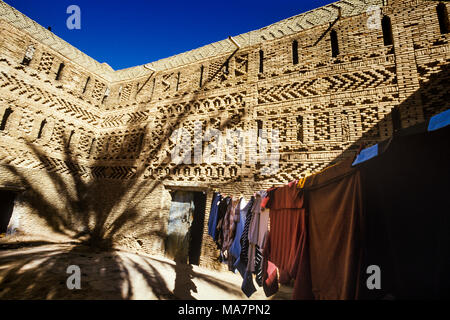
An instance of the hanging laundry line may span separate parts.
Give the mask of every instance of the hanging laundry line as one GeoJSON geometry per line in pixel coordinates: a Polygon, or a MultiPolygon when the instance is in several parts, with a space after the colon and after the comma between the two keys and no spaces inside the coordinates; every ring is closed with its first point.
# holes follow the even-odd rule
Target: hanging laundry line
{"type": "Polygon", "coordinates": [[[256,290],[253,277],[268,297],[279,291],[279,286],[294,282],[293,299],[377,299],[439,297],[448,297],[450,293],[450,277],[446,274],[450,266],[450,219],[447,212],[439,210],[439,206],[445,207],[445,200],[449,193],[450,165],[450,110],[431,118],[428,122],[401,131],[392,138],[363,149],[352,159],[344,160],[331,165],[319,172],[274,188],[254,192],[249,202],[242,202],[243,198],[223,197],[218,190],[214,193],[208,224],[208,232],[213,238],[220,252],[220,260],[227,264],[230,271],[239,271],[243,279],[242,290],[249,298],[256,290]],[[383,287],[374,281],[372,288],[368,284],[368,267],[376,265],[382,273],[383,287]],[[424,209],[431,219],[424,222],[424,209]]]}

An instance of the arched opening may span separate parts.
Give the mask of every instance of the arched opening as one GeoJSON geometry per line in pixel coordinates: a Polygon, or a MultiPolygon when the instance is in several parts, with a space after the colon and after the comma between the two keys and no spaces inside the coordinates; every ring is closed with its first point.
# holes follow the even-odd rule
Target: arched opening
{"type": "Polygon", "coordinates": [[[91,78],[89,77],[91,76],[89,76],[86,81],[85,85],[83,89],[83,93],[82,91],[83,95],[86,91],[91,78]]]}
{"type": "Polygon", "coordinates": [[[292,43],[292,61],[294,65],[298,64],[298,44],[297,40],[294,40],[292,43]]]}
{"type": "Polygon", "coordinates": [[[34,55],[35,49],[33,45],[29,45],[26,52],[22,62],[21,64],[26,66],[30,66],[29,65],[34,55]]]}
{"type": "Polygon", "coordinates": [[[75,132],[73,129],[70,133],[67,144],[68,149],[70,147],[73,136],[75,132]]]}
{"type": "Polygon", "coordinates": [[[393,134],[396,135],[401,128],[401,121],[400,112],[398,107],[394,107],[392,110],[391,114],[393,126],[393,134]]]}
{"type": "Polygon", "coordinates": [[[105,91],[104,95],[102,99],[102,102],[100,103],[104,104],[106,100],[109,96],[110,92],[110,88],[107,87],[105,91]]]}
{"type": "Polygon", "coordinates": [[[122,93],[123,87],[122,84],[119,88],[118,93],[118,99],[120,100],[122,93]]]}
{"type": "Polygon", "coordinates": [[[43,131],[47,122],[45,118],[41,123],[37,138],[40,139],[42,137],[43,131]]]}
{"type": "Polygon", "coordinates": [[[385,46],[388,46],[393,44],[393,41],[392,26],[390,17],[386,16],[383,16],[382,21],[382,27],[384,43],[385,46]]]}
{"type": "Polygon", "coordinates": [[[63,70],[65,65],[63,64],[65,63],[61,63],[59,66],[56,76],[55,80],[60,80],[61,76],[63,70]]]}
{"type": "Polygon", "coordinates": [[[263,73],[263,64],[264,54],[263,50],[260,50],[259,53],[259,73],[263,73]]]}
{"type": "Polygon", "coordinates": [[[13,112],[11,108],[9,106],[5,111],[3,115],[2,120],[0,124],[0,131],[1,131],[5,130],[8,119],[13,112]]]}
{"type": "Polygon", "coordinates": [[[156,78],[153,78],[153,82],[152,86],[151,97],[152,98],[154,91],[156,83],[156,78]]]}
{"type": "Polygon", "coordinates": [[[229,59],[227,59],[225,63],[224,70],[224,74],[227,75],[229,74],[229,59]]]}
{"type": "Polygon", "coordinates": [[[261,120],[256,120],[257,124],[257,137],[256,144],[257,142],[256,146],[258,149],[259,142],[258,142],[260,137],[261,139],[263,135],[262,131],[263,129],[263,121],[261,120]]]}
{"type": "Polygon", "coordinates": [[[440,32],[441,34],[445,34],[449,33],[449,21],[447,8],[445,4],[441,2],[436,7],[438,18],[440,28],[440,32]]]}
{"type": "Polygon", "coordinates": [[[180,72],[178,72],[177,76],[176,91],[180,90],[179,89],[180,76],[180,72]]]}
{"type": "Polygon", "coordinates": [[[330,34],[331,46],[332,53],[332,57],[337,57],[339,54],[339,48],[337,32],[334,30],[332,30],[330,34]]]}
{"type": "Polygon", "coordinates": [[[299,115],[298,117],[297,115],[297,140],[301,142],[303,142],[304,137],[303,136],[303,116],[299,115]]]}
{"type": "Polygon", "coordinates": [[[137,151],[138,153],[142,151],[143,148],[144,136],[146,134],[142,133],[139,136],[137,146],[137,151]]]}
{"type": "Polygon", "coordinates": [[[96,138],[93,138],[91,142],[90,147],[88,153],[89,157],[90,156],[93,150],[95,142],[96,142],[96,138]]]}
{"type": "Polygon", "coordinates": [[[200,76],[199,87],[202,87],[203,77],[204,66],[202,65],[200,69],[200,76]]]}

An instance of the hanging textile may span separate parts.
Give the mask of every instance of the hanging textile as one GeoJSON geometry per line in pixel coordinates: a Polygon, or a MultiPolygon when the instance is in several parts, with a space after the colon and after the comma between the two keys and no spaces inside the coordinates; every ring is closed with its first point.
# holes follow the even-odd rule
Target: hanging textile
{"type": "Polygon", "coordinates": [[[253,215],[253,206],[255,202],[255,198],[256,197],[252,196],[250,201],[249,204],[247,204],[245,212],[245,217],[246,215],[244,227],[240,237],[240,244],[241,248],[240,253],[240,259],[242,263],[243,263],[246,267],[248,263],[249,243],[249,229],[250,225],[253,215]]]}
{"type": "Polygon", "coordinates": [[[267,260],[265,260],[263,266],[263,292],[264,290],[266,296],[269,297],[273,295],[278,292],[279,288],[279,284],[278,269],[273,263],[267,260]]]}
{"type": "Polygon", "coordinates": [[[229,197],[224,197],[226,198],[222,199],[218,206],[217,221],[214,240],[216,242],[218,250],[222,250],[223,241],[224,241],[223,237],[224,233],[223,234],[224,220],[225,216],[231,202],[231,198],[229,197]]]}
{"type": "Polygon", "coordinates": [[[450,136],[450,126],[438,130],[395,137],[386,151],[377,157],[359,165],[363,184],[366,225],[366,242],[363,268],[364,272],[361,281],[361,296],[365,299],[435,299],[450,298],[450,217],[448,211],[448,198],[450,194],[450,150],[449,146],[450,136]],[[379,266],[381,274],[381,289],[369,290],[365,282],[370,275],[365,272],[370,265],[379,266]]]}
{"type": "MultiPolygon", "coordinates": [[[[270,191],[268,195],[268,199],[266,207],[270,209],[270,230],[266,244],[263,252],[264,264],[268,264],[269,261],[279,268],[280,275],[279,280],[281,284],[286,284],[296,277],[299,268],[307,268],[308,263],[307,256],[300,254],[306,243],[306,221],[303,197],[303,193],[301,189],[297,188],[297,181],[293,181],[288,184],[270,191]]],[[[301,279],[308,283],[309,279],[301,279]]],[[[264,279],[269,275],[265,274],[264,279]]]]}
{"type": "MultiPolygon", "coordinates": [[[[241,199],[239,214],[235,214],[236,227],[236,231],[234,239],[232,244],[229,250],[230,254],[235,261],[232,267],[238,270],[243,278],[243,282],[241,288],[245,294],[249,297],[256,291],[256,289],[253,284],[251,273],[248,273],[246,269],[247,265],[241,258],[242,256],[242,250],[241,241],[244,235],[245,230],[245,226],[249,226],[247,222],[251,219],[251,210],[254,200],[253,195],[248,203],[244,204],[244,199],[241,199]]],[[[244,236],[247,237],[248,229],[247,227],[247,232],[244,236]]]]}
{"type": "Polygon", "coordinates": [[[211,207],[208,222],[208,235],[210,235],[214,240],[216,231],[218,216],[218,211],[220,202],[222,199],[222,197],[220,193],[214,193],[211,205],[211,207]]]}
{"type": "Polygon", "coordinates": [[[244,206],[244,199],[241,199],[240,207],[237,211],[234,220],[236,225],[236,229],[234,238],[232,243],[230,247],[230,254],[236,259],[240,258],[241,254],[241,238],[243,234],[244,230],[246,224],[247,216],[253,204],[254,198],[252,197],[244,206]]]}
{"type": "Polygon", "coordinates": [[[245,270],[243,278],[244,278],[243,281],[241,288],[241,290],[245,293],[248,298],[255,292],[256,292],[256,289],[253,282],[253,278],[251,272],[247,270],[245,270]]]}
{"type": "Polygon", "coordinates": [[[267,191],[260,191],[255,193],[255,200],[252,209],[252,218],[250,222],[248,234],[248,245],[249,243],[247,270],[251,272],[255,273],[257,285],[262,286],[262,248],[268,231],[269,209],[261,207],[267,194],[267,191]]]}
{"type": "Polygon", "coordinates": [[[234,257],[230,255],[229,249],[234,239],[236,230],[236,225],[239,220],[241,198],[237,199],[232,198],[224,218],[223,229],[223,234],[222,255],[227,263],[230,271],[233,270],[233,266],[235,261],[234,257]]]}
{"type": "Polygon", "coordinates": [[[260,287],[264,286],[263,285],[263,257],[262,253],[263,247],[259,247],[259,245],[255,245],[254,258],[254,264],[255,262],[254,268],[255,280],[260,287]]]}
{"type": "MultiPolygon", "coordinates": [[[[351,161],[343,161],[320,173],[307,178],[304,186],[306,196],[309,221],[308,239],[309,245],[310,269],[312,292],[315,299],[357,299],[362,259],[362,240],[363,228],[361,184],[359,171],[351,167],[351,161]]],[[[294,291],[294,297],[299,297],[304,289],[297,282],[294,291]]]]}
{"type": "Polygon", "coordinates": [[[262,210],[261,205],[262,199],[268,194],[264,191],[260,191],[255,193],[255,199],[254,204],[251,210],[252,217],[248,228],[248,237],[247,239],[249,244],[248,259],[248,270],[254,271],[255,265],[255,260],[254,262],[255,254],[255,245],[262,245],[262,238],[267,230],[268,218],[268,214],[266,215],[267,221],[261,221],[261,212],[262,210]],[[264,231],[264,225],[266,226],[264,231]]]}
{"type": "Polygon", "coordinates": [[[223,237],[224,241],[222,246],[222,250],[228,250],[234,238],[235,232],[236,222],[235,218],[236,214],[239,215],[239,209],[240,200],[242,199],[233,199],[232,197],[231,201],[224,218],[223,233],[223,237]]]}

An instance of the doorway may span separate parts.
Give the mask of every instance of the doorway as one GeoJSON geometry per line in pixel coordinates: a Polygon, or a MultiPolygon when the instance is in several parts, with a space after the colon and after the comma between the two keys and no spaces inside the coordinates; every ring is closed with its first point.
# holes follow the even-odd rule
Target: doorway
{"type": "Polygon", "coordinates": [[[0,190],[0,234],[5,234],[7,231],[8,226],[13,212],[15,196],[16,196],[15,192],[6,190],[0,190]]]}
{"type": "Polygon", "coordinates": [[[172,200],[169,215],[168,231],[165,245],[166,251],[166,255],[177,262],[193,264],[198,265],[200,260],[206,202],[206,195],[202,192],[178,190],[173,190],[171,193],[172,200]]]}

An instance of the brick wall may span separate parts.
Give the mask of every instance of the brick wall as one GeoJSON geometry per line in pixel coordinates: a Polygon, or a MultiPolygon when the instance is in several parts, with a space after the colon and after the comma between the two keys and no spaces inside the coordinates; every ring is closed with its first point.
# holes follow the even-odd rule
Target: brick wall
{"type": "MultiPolygon", "coordinates": [[[[0,19],[0,121],[8,108],[12,111],[0,136],[0,185],[13,184],[26,187],[25,202],[30,202],[29,217],[37,216],[50,232],[79,231],[85,227],[97,228],[114,243],[150,253],[164,254],[164,238],[170,207],[170,189],[178,186],[190,191],[201,187],[207,194],[201,265],[219,269],[224,267],[217,263],[217,251],[206,230],[213,189],[219,189],[224,194],[249,197],[254,191],[287,182],[321,170],[335,161],[353,156],[361,144],[371,145],[392,136],[394,128],[392,110],[398,110],[401,127],[409,127],[449,108],[449,34],[441,34],[436,8],[439,3],[432,1],[389,1],[379,10],[391,19],[392,43],[385,44],[387,29],[367,27],[373,12],[367,12],[368,6],[382,1],[344,1],[354,5],[352,11],[340,2],[234,38],[243,46],[238,50],[227,40],[199,49],[154,63],[156,73],[141,66],[115,72],[69,47],[61,51],[6,19],[0,19]],[[176,165],[170,161],[170,151],[175,145],[169,138],[175,129],[183,127],[193,136],[195,122],[201,122],[201,132],[216,128],[223,133],[228,129],[279,131],[279,171],[267,175],[258,161],[257,141],[248,141],[244,150],[245,163],[197,163],[176,165]],[[32,201],[32,194],[48,198],[60,227],[53,225],[51,216],[39,213],[46,208],[32,201]],[[30,45],[35,49],[29,65],[21,64],[30,45]],[[332,31],[336,36],[339,55],[332,57],[332,31]],[[64,67],[59,80],[55,77],[62,62],[64,67]],[[299,56],[293,58],[295,40],[299,56]],[[67,217],[67,212],[73,212],[72,218],[67,217]],[[65,201],[73,205],[64,208],[65,201]]],[[[31,233],[42,229],[31,217],[20,232],[31,233]]]]}

